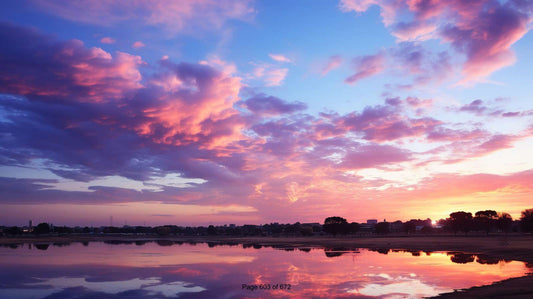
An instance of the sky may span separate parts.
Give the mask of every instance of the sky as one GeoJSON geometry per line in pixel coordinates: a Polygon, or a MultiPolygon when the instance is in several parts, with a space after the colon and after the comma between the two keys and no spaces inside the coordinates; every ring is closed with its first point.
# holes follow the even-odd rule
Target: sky
{"type": "Polygon", "coordinates": [[[524,209],[533,207],[533,54],[533,0],[405,0],[278,1],[58,0],[0,1],[0,225],[25,225],[29,220],[64,225],[187,225],[322,222],[328,216],[340,216],[352,221],[380,220],[441,219],[456,211],[474,212],[489,209],[510,213],[516,220],[524,209]]]}

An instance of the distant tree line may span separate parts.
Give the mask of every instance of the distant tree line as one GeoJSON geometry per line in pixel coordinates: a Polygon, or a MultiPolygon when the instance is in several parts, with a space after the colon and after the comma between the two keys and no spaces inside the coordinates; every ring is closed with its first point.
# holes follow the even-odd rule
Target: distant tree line
{"type": "Polygon", "coordinates": [[[146,226],[130,226],[116,227],[112,226],[94,227],[78,227],[56,226],[46,223],[40,223],[34,227],[0,226],[0,236],[35,235],[42,235],[53,234],[57,235],[70,234],[110,234],[176,236],[301,236],[310,236],[324,234],[330,234],[334,236],[343,235],[383,235],[392,233],[413,234],[425,234],[446,232],[455,234],[462,233],[466,235],[470,232],[475,232],[488,234],[492,233],[503,233],[516,232],[533,233],[533,209],[522,210],[520,220],[513,220],[509,213],[490,210],[477,211],[473,216],[471,212],[459,211],[451,213],[448,218],[439,220],[435,226],[430,219],[414,219],[404,222],[400,221],[388,222],[387,221],[366,223],[349,222],[344,218],[337,216],[327,217],[323,224],[317,223],[303,223],[285,224],[273,223],[261,225],[249,225],[197,226],[199,227],[168,225],[152,227],[146,226]]]}
{"type": "Polygon", "coordinates": [[[494,210],[486,210],[478,211],[473,215],[469,212],[459,211],[451,213],[449,218],[439,220],[435,226],[430,219],[423,220],[419,219],[412,219],[405,222],[397,221],[360,224],[354,222],[348,223],[347,219],[337,216],[328,217],[324,220],[323,231],[333,235],[341,235],[361,233],[363,231],[374,233],[380,235],[391,233],[398,233],[402,232],[407,234],[420,233],[433,233],[437,231],[443,232],[464,233],[465,235],[472,231],[488,233],[495,232],[508,233],[512,231],[529,233],[533,232],[533,209],[527,209],[521,212],[520,220],[514,221],[509,213],[503,212],[498,213],[494,210]]]}

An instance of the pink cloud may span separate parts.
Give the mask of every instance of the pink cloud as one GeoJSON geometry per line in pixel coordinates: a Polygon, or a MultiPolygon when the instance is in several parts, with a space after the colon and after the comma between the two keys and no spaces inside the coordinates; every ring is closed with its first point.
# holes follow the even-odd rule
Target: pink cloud
{"type": "Polygon", "coordinates": [[[401,41],[413,40],[422,41],[429,39],[438,39],[451,44],[456,51],[465,54],[467,60],[461,65],[463,78],[457,84],[467,84],[483,80],[494,72],[514,63],[516,59],[511,47],[514,43],[522,38],[529,30],[527,25],[531,20],[532,11],[526,7],[514,1],[501,2],[486,0],[479,0],[467,2],[458,0],[448,1],[432,1],[412,0],[405,2],[398,1],[344,0],[341,4],[341,10],[348,11],[364,12],[372,5],[380,5],[384,24],[391,29],[391,34],[395,36],[401,41]],[[408,22],[396,21],[404,16],[408,17],[413,20],[408,22]]]}
{"type": "Polygon", "coordinates": [[[520,136],[506,135],[495,135],[490,138],[490,139],[479,145],[478,149],[478,153],[480,154],[489,153],[499,150],[512,147],[513,143],[522,138],[518,137],[520,136]]]}
{"type": "Polygon", "coordinates": [[[143,42],[139,41],[135,41],[132,45],[132,48],[138,49],[139,48],[145,47],[145,44],[143,42]]]}
{"type": "Polygon", "coordinates": [[[430,107],[432,106],[434,101],[431,99],[420,99],[416,97],[407,97],[405,101],[411,106],[417,108],[423,107],[425,108],[430,107]]]}
{"type": "Polygon", "coordinates": [[[436,129],[443,122],[430,118],[410,118],[400,113],[399,106],[375,106],[365,108],[362,113],[357,113],[353,112],[336,119],[337,126],[349,131],[361,134],[363,139],[379,142],[401,139],[406,137],[423,136],[436,129]]]}
{"type": "Polygon", "coordinates": [[[256,67],[254,68],[250,77],[254,79],[258,79],[264,82],[265,86],[281,86],[289,71],[289,68],[283,68],[277,67],[270,64],[262,63],[260,64],[256,64],[256,67]]]}
{"type": "Polygon", "coordinates": [[[406,161],[410,160],[410,154],[406,151],[392,146],[386,145],[371,144],[359,147],[353,150],[347,152],[340,166],[346,169],[353,169],[372,168],[387,164],[389,165],[394,163],[406,161]]]}
{"type": "Polygon", "coordinates": [[[360,80],[369,77],[376,75],[380,73],[384,70],[385,58],[384,53],[377,53],[379,54],[359,57],[354,59],[354,68],[356,73],[349,77],[345,79],[345,82],[351,84],[355,83],[360,80]]]}
{"type": "Polygon", "coordinates": [[[499,5],[499,4],[486,11],[482,11],[475,15],[471,16],[455,26],[449,26],[443,30],[443,35],[446,40],[452,43],[457,50],[465,53],[468,59],[463,66],[463,73],[464,77],[458,84],[462,84],[483,79],[492,73],[502,68],[513,64],[516,60],[514,53],[510,49],[511,45],[523,37],[528,31],[527,24],[531,18],[511,8],[499,5]]]}
{"type": "Polygon", "coordinates": [[[216,146],[232,140],[233,136],[240,136],[240,126],[236,117],[237,113],[233,106],[239,99],[239,93],[241,86],[241,78],[231,76],[206,65],[199,65],[182,63],[177,65],[165,60],[161,63],[168,71],[162,75],[159,75],[150,82],[157,86],[172,86],[172,89],[164,88],[166,92],[159,95],[156,102],[142,110],[145,120],[136,127],[137,133],[146,136],[151,136],[155,142],[179,145],[199,141],[209,136],[210,141],[208,146],[216,146]],[[228,125],[219,126],[225,123],[228,125]]]}
{"type": "Polygon", "coordinates": [[[7,53],[1,58],[3,67],[0,76],[1,85],[0,89],[4,92],[26,95],[36,95],[44,97],[55,96],[71,100],[74,93],[79,100],[88,101],[103,101],[120,98],[144,86],[141,84],[142,76],[138,68],[144,63],[140,57],[121,52],[117,52],[113,55],[99,48],[87,48],[80,40],[72,40],[64,42],[58,42],[35,31],[9,25],[5,25],[1,33],[3,41],[11,41],[11,47],[17,51],[7,53]],[[25,45],[17,42],[18,36],[25,36],[30,37],[25,45]],[[21,59],[26,62],[22,65],[16,61],[21,59]],[[41,67],[43,61],[47,62],[47,67],[41,67]],[[5,27],[11,28],[11,32],[7,31],[5,27]],[[33,50],[40,47],[40,51],[33,50]]]}
{"type": "Polygon", "coordinates": [[[437,25],[427,22],[421,22],[419,23],[398,23],[395,27],[394,31],[391,33],[400,41],[422,41],[434,38],[435,37],[435,33],[437,29],[437,25]]]}
{"type": "Polygon", "coordinates": [[[114,44],[116,42],[115,39],[114,39],[110,37],[103,37],[100,41],[101,43],[108,44],[114,44]]]}
{"type": "Polygon", "coordinates": [[[401,6],[397,3],[401,3],[399,1],[389,0],[341,0],[339,4],[341,11],[345,12],[354,11],[358,13],[364,12],[374,5],[379,5],[381,9],[381,16],[383,20],[384,24],[388,26],[394,22],[396,15],[396,10],[401,6]]]}
{"type": "Polygon", "coordinates": [[[288,63],[292,62],[292,60],[285,56],[281,54],[269,54],[269,57],[274,60],[278,62],[288,63]]]}
{"type": "Polygon", "coordinates": [[[288,69],[286,68],[276,68],[274,69],[268,70],[265,72],[264,79],[266,83],[267,86],[279,86],[283,84],[283,80],[284,80],[288,73],[288,69]]]}
{"type": "Polygon", "coordinates": [[[334,55],[329,58],[327,64],[322,68],[321,75],[324,76],[331,71],[339,67],[342,63],[342,57],[338,55],[334,55]]]}
{"type": "Polygon", "coordinates": [[[469,130],[460,130],[452,129],[444,127],[438,127],[428,133],[427,137],[429,141],[435,141],[439,142],[448,141],[454,141],[475,140],[480,140],[489,136],[488,132],[479,129],[469,130]]]}
{"type": "Polygon", "coordinates": [[[125,6],[122,1],[112,0],[96,1],[86,0],[74,1],[62,0],[58,1],[42,0],[32,0],[37,6],[47,12],[75,22],[81,22],[99,25],[108,25],[130,21],[135,22],[141,22],[152,25],[161,26],[171,33],[188,32],[195,30],[218,29],[229,19],[248,19],[253,15],[254,10],[250,1],[246,0],[229,1],[185,0],[177,2],[161,0],[145,0],[131,1],[125,6]]]}

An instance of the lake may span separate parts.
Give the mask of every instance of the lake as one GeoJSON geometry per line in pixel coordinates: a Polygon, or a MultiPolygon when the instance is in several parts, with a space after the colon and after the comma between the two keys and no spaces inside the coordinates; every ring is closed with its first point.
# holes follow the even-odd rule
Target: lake
{"type": "Polygon", "coordinates": [[[262,297],[305,298],[315,297],[322,298],[342,297],[347,298],[417,298],[490,283],[513,277],[522,276],[529,272],[524,262],[506,261],[460,253],[377,250],[345,248],[278,248],[255,246],[185,243],[168,241],[148,242],[106,242],[43,244],[27,244],[0,247],[0,298],[220,298],[262,297]]]}

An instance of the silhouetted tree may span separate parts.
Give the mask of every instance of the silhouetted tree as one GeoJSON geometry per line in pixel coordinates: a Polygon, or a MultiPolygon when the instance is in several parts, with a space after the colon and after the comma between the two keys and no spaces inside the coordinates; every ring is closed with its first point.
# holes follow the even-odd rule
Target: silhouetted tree
{"type": "Polygon", "coordinates": [[[497,217],[497,212],[493,210],[486,210],[482,211],[479,211],[475,213],[475,217],[485,217],[491,219],[493,219],[497,217]]]}
{"type": "Polygon", "coordinates": [[[312,236],[313,234],[313,227],[309,225],[302,225],[300,228],[300,233],[304,236],[312,236]]]}
{"type": "Polygon", "coordinates": [[[527,209],[523,211],[522,210],[521,215],[520,222],[522,230],[525,232],[533,232],[533,209],[527,209]]]}
{"type": "Polygon", "coordinates": [[[325,219],[324,224],[324,228],[323,228],[325,232],[333,234],[335,236],[340,233],[341,234],[345,234],[347,231],[347,220],[341,217],[337,216],[332,216],[334,217],[329,217],[325,219]]]}
{"type": "Polygon", "coordinates": [[[491,229],[495,224],[495,220],[497,219],[497,212],[493,210],[486,210],[482,211],[479,211],[475,213],[475,217],[473,218],[473,222],[474,226],[477,230],[481,230],[485,231],[487,235],[488,235],[491,229]]]}
{"type": "Polygon", "coordinates": [[[210,235],[217,235],[217,231],[215,227],[213,225],[209,225],[207,229],[207,234],[210,235]]]}
{"type": "Polygon", "coordinates": [[[427,226],[423,226],[421,230],[421,232],[425,234],[429,234],[433,232],[433,228],[430,224],[429,226],[425,225],[427,226]]]}
{"type": "Polygon", "coordinates": [[[381,234],[385,234],[389,233],[390,229],[390,224],[387,222],[379,222],[378,224],[377,222],[375,229],[376,229],[376,233],[381,234]]]}
{"type": "Polygon", "coordinates": [[[450,214],[450,220],[451,226],[455,234],[459,231],[463,231],[466,235],[471,229],[472,223],[472,214],[469,212],[459,211],[450,214]]]}
{"type": "Polygon", "coordinates": [[[360,228],[360,225],[358,223],[354,222],[353,222],[348,225],[348,232],[352,234],[354,234],[358,232],[360,228]]]}
{"type": "Polygon", "coordinates": [[[34,229],[34,233],[37,234],[48,234],[50,231],[50,225],[47,223],[39,223],[34,229]]]}
{"type": "Polygon", "coordinates": [[[69,234],[73,232],[73,229],[69,227],[64,226],[62,227],[55,227],[55,232],[61,234],[69,234]]]}
{"type": "Polygon", "coordinates": [[[413,233],[416,231],[416,220],[413,219],[408,221],[403,224],[403,228],[404,232],[408,234],[413,233]]]}
{"type": "Polygon", "coordinates": [[[496,222],[496,226],[497,224],[498,229],[506,233],[509,232],[513,221],[511,215],[507,213],[503,212],[501,212],[496,222]]]}
{"type": "Polygon", "coordinates": [[[171,228],[167,226],[158,226],[153,229],[155,233],[161,236],[171,235],[170,234],[171,232],[171,228]]]}
{"type": "Polygon", "coordinates": [[[11,227],[4,229],[4,232],[9,235],[19,235],[23,233],[23,232],[19,227],[15,226],[11,227]]]}

